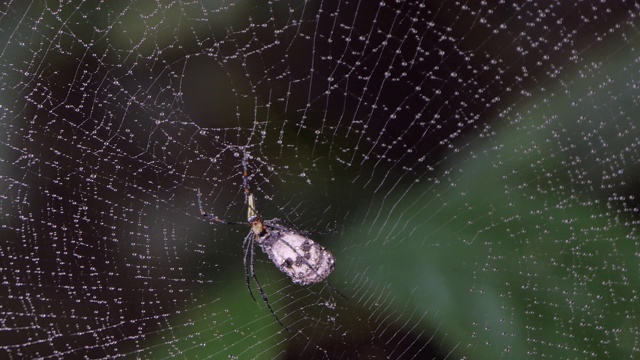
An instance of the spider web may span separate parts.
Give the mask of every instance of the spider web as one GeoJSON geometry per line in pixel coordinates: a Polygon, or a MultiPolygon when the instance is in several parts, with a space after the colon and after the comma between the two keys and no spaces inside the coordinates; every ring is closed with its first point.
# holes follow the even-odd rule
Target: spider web
{"type": "Polygon", "coordinates": [[[640,131],[636,119],[640,94],[638,4],[633,2],[580,1],[557,4],[544,1],[495,2],[227,1],[56,2],[10,1],[0,6],[0,185],[1,237],[0,348],[2,358],[125,357],[156,358],[382,358],[405,359],[636,358],[640,347],[639,308],[638,184],[640,131]],[[264,218],[276,218],[319,242],[336,256],[336,268],[328,280],[344,297],[324,283],[308,287],[297,286],[257,249],[255,271],[276,314],[292,331],[283,330],[261,300],[253,302],[244,282],[242,241],[250,228],[210,223],[200,217],[196,199],[200,189],[205,209],[228,221],[247,221],[242,160],[247,155],[248,185],[264,218]]]}

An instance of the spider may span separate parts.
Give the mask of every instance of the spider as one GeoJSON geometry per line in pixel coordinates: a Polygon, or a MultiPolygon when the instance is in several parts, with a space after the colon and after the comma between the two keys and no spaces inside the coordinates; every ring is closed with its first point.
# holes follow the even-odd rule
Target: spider
{"type": "MultiPolygon", "coordinates": [[[[272,308],[254,270],[254,244],[259,245],[277,267],[291,278],[293,282],[305,286],[324,281],[334,269],[335,257],[322,246],[293,229],[279,224],[278,219],[264,220],[256,210],[254,195],[249,192],[246,156],[243,160],[243,182],[247,207],[247,220],[251,230],[243,241],[244,257],[243,261],[245,272],[245,281],[250,294],[254,301],[256,300],[251,289],[250,276],[255,282],[262,298],[271,313],[282,327],[289,330],[280,320],[272,308]]],[[[220,218],[203,210],[200,191],[198,189],[198,204],[201,215],[209,220],[224,224],[242,225],[247,223],[227,221],[220,218]]]]}

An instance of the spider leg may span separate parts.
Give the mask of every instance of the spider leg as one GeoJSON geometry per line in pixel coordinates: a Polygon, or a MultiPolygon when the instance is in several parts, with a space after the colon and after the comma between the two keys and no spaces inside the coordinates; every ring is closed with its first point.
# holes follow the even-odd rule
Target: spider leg
{"type": "Polygon", "coordinates": [[[251,246],[250,251],[250,271],[254,281],[255,281],[261,296],[266,305],[271,313],[276,319],[279,324],[286,330],[291,333],[292,332],[289,328],[284,325],[275,313],[270,304],[268,298],[261,285],[254,270],[254,246],[251,246]]]}
{"type": "Polygon", "coordinates": [[[339,290],[332,285],[327,281],[325,281],[328,287],[333,291],[339,295],[343,298],[348,301],[350,301],[350,299],[339,291],[339,290]]]}
{"type": "MultiPolygon", "coordinates": [[[[247,263],[247,260],[250,252],[250,248],[253,248],[253,239],[254,235],[251,231],[245,238],[243,243],[244,253],[244,259],[243,259],[245,274],[245,281],[250,294],[253,300],[256,301],[251,289],[249,275],[249,267],[247,263]]],[[[253,261],[253,259],[250,260],[253,261]]]]}
{"type": "Polygon", "coordinates": [[[210,220],[211,221],[213,221],[225,224],[240,225],[247,225],[244,223],[234,222],[228,221],[221,219],[217,216],[208,213],[203,209],[201,199],[201,193],[199,189],[198,190],[197,196],[199,209],[202,216],[210,220]]]}

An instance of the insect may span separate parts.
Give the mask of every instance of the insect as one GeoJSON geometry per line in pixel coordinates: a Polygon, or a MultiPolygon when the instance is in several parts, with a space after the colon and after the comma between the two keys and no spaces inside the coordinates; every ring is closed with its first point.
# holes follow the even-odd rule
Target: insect
{"type": "MultiPolygon", "coordinates": [[[[254,270],[254,244],[258,245],[277,267],[291,278],[293,282],[305,286],[324,281],[334,269],[335,258],[327,249],[293,229],[280,224],[278,219],[264,220],[257,211],[253,194],[248,190],[247,155],[243,160],[243,182],[247,208],[247,221],[251,228],[243,243],[244,255],[245,281],[251,297],[255,300],[250,284],[250,275],[256,284],[263,300],[272,314],[281,326],[288,330],[275,313],[270,304],[268,298],[261,285],[254,270]]],[[[199,190],[198,192],[198,204],[201,215],[209,220],[224,224],[246,225],[246,223],[226,221],[203,210],[199,190]]]]}

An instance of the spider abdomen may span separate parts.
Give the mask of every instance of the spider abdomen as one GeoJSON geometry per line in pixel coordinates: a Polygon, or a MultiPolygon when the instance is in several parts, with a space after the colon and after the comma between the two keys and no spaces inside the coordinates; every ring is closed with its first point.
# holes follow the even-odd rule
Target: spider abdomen
{"type": "Polygon", "coordinates": [[[334,256],[322,246],[312,240],[292,231],[279,231],[273,229],[266,234],[260,237],[257,242],[263,250],[280,270],[289,276],[293,282],[302,285],[310,285],[323,281],[333,271],[335,260],[334,256]]]}

